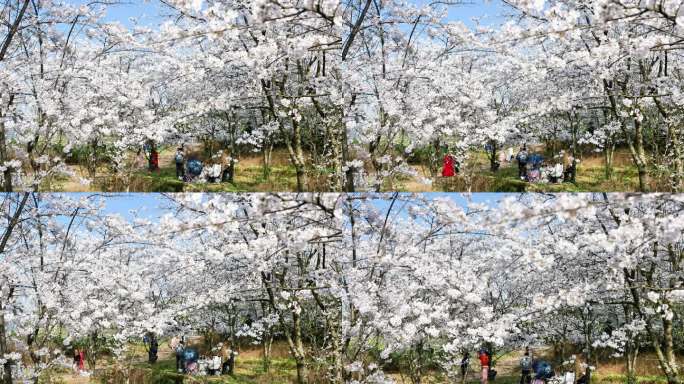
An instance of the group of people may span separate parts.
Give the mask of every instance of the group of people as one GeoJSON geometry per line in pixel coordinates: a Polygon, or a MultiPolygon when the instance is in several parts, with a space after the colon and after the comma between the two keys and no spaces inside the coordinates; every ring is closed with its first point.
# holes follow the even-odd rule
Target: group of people
{"type": "Polygon", "coordinates": [[[177,148],[174,158],[176,169],[176,177],[185,182],[192,182],[196,180],[202,180],[211,183],[225,182],[229,181],[230,173],[229,161],[222,156],[222,160],[205,166],[202,161],[195,157],[189,157],[186,161],[186,155],[183,146],[177,148]]]}
{"type": "Polygon", "coordinates": [[[202,376],[208,375],[213,376],[232,374],[234,369],[235,359],[238,353],[230,348],[226,345],[221,345],[218,351],[219,355],[209,356],[200,356],[197,350],[187,345],[184,337],[180,337],[174,336],[169,343],[170,347],[174,350],[176,359],[176,369],[178,373],[202,376]]]}
{"type": "MultiPolygon", "coordinates": [[[[554,377],[555,373],[551,365],[547,361],[540,359],[533,360],[527,347],[520,361],[521,375],[520,384],[544,384],[554,377]]],[[[498,372],[492,368],[493,361],[491,352],[484,348],[478,352],[478,357],[480,364],[480,380],[481,384],[487,384],[490,380],[494,381],[498,372]]],[[[465,379],[467,374],[470,362],[470,352],[465,352],[460,364],[462,377],[465,379]]]]}
{"type": "Polygon", "coordinates": [[[541,155],[536,153],[529,153],[526,146],[523,146],[514,157],[518,164],[518,177],[522,180],[532,183],[550,183],[575,182],[577,160],[571,156],[567,156],[563,150],[553,159],[557,161],[552,165],[547,163],[541,155]]]}
{"type": "Polygon", "coordinates": [[[547,361],[539,359],[533,360],[531,357],[528,349],[527,348],[520,362],[521,374],[520,384],[528,384],[533,383],[533,377],[534,379],[534,384],[543,384],[555,376],[555,373],[551,365],[547,361]]]}
{"type": "Polygon", "coordinates": [[[159,161],[159,153],[155,144],[153,141],[149,140],[140,148],[139,148],[135,158],[135,166],[138,168],[147,168],[150,172],[155,172],[160,170],[159,161]]]}
{"type": "MultiPolygon", "coordinates": [[[[498,159],[495,163],[495,168],[498,169],[502,164],[507,163],[512,164],[517,161],[518,169],[518,177],[522,180],[532,183],[550,183],[573,182],[575,181],[578,160],[562,151],[558,155],[554,156],[554,164],[546,162],[541,154],[535,153],[530,153],[526,145],[523,145],[515,155],[514,149],[510,147],[499,152],[498,159]]],[[[457,175],[460,171],[460,164],[455,156],[449,150],[449,146],[442,146],[443,157],[442,172],[442,177],[452,177],[457,175]]],[[[487,144],[484,149],[489,152],[493,152],[494,148],[491,144],[487,144]]]]}

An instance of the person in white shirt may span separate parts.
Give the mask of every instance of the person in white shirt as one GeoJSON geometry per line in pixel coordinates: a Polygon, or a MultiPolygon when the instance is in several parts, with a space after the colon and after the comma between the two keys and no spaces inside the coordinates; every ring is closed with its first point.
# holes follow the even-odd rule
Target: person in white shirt
{"type": "Polygon", "coordinates": [[[550,181],[553,183],[559,183],[561,180],[563,176],[563,165],[560,163],[556,163],[554,167],[552,169],[550,173],[550,181]]]}

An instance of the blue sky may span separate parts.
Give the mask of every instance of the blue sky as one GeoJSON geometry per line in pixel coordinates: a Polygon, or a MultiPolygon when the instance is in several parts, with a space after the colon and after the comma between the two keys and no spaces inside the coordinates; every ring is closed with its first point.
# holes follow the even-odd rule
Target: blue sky
{"type": "MultiPolygon", "coordinates": [[[[160,21],[159,14],[163,9],[163,7],[158,0],[127,0],[119,4],[108,7],[108,15],[104,18],[108,21],[118,21],[127,26],[131,26],[130,18],[137,18],[140,24],[150,26],[155,25],[160,21]]],[[[472,27],[474,24],[471,20],[473,17],[482,18],[482,23],[486,25],[490,25],[501,21],[501,15],[504,11],[504,7],[500,0],[464,0],[464,4],[450,7],[449,16],[448,18],[452,20],[461,20],[467,25],[472,27]]],[[[91,3],[93,0],[67,0],[68,3],[77,4],[84,4],[91,3]]],[[[418,4],[425,4],[432,0],[408,0],[418,4]]]]}
{"type": "MultiPolygon", "coordinates": [[[[106,197],[105,213],[117,213],[124,217],[129,219],[133,217],[130,211],[137,211],[139,216],[151,219],[157,218],[167,212],[164,208],[165,202],[165,198],[162,194],[148,193],[125,193],[123,194],[116,194],[106,197]]],[[[466,206],[468,199],[473,202],[486,204],[492,206],[496,206],[497,202],[510,195],[503,193],[478,193],[467,195],[456,193],[426,193],[422,195],[432,199],[439,197],[446,197],[451,199],[461,206],[466,206]]],[[[387,209],[389,201],[378,200],[376,204],[380,209],[387,209]]],[[[74,193],[69,195],[74,198],[80,194],[74,193]]]]}

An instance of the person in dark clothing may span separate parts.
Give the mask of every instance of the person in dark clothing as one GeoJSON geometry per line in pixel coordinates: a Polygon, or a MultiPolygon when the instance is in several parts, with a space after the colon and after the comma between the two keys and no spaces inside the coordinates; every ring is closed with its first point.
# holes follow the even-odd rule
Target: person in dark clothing
{"type": "Polygon", "coordinates": [[[521,370],[521,375],[520,384],[530,384],[532,380],[532,360],[529,354],[529,350],[527,348],[520,362],[521,370]]]}
{"type": "Polygon", "coordinates": [[[176,176],[179,180],[183,180],[183,179],[185,175],[185,156],[182,147],[179,147],[176,152],[174,159],[175,159],[176,171],[176,176]]]}
{"type": "Polygon", "coordinates": [[[518,161],[519,178],[523,178],[526,177],[526,171],[528,160],[528,154],[527,149],[524,145],[516,156],[516,160],[518,161]]]}
{"type": "Polygon", "coordinates": [[[468,370],[469,364],[469,360],[470,356],[469,352],[465,352],[462,359],[460,363],[461,375],[462,378],[465,378],[466,375],[468,370]]]}
{"type": "Polygon", "coordinates": [[[157,361],[158,357],[158,343],[156,335],[151,335],[150,340],[150,345],[148,353],[148,360],[150,364],[154,364],[157,361]]]}
{"type": "Polygon", "coordinates": [[[564,182],[569,182],[574,183],[576,178],[576,161],[573,160],[567,168],[565,169],[563,179],[564,182]]]}
{"type": "Polygon", "coordinates": [[[537,360],[533,362],[532,368],[535,374],[535,379],[542,380],[545,382],[555,376],[555,372],[553,370],[552,366],[547,361],[541,360],[537,360]]]}
{"type": "Polygon", "coordinates": [[[222,170],[221,177],[221,181],[222,183],[229,182],[230,180],[230,168],[225,168],[222,170]]]}
{"type": "Polygon", "coordinates": [[[180,341],[179,341],[175,347],[176,364],[176,368],[177,372],[182,372],[185,370],[184,357],[184,352],[185,348],[184,341],[182,340],[180,341]]]}
{"type": "Polygon", "coordinates": [[[229,374],[227,375],[232,375],[234,370],[235,362],[235,357],[237,353],[231,349],[231,350],[228,351],[228,357],[223,363],[221,373],[224,375],[229,374]]]}
{"type": "Polygon", "coordinates": [[[82,364],[81,360],[81,356],[80,349],[76,348],[73,353],[73,368],[76,373],[80,372],[80,368],[82,364]]]}

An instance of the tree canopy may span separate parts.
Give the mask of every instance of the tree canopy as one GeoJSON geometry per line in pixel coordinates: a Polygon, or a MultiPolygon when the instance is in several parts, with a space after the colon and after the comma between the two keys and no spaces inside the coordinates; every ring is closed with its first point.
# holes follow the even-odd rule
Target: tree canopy
{"type": "Polygon", "coordinates": [[[34,379],[41,371],[65,363],[65,351],[78,340],[106,344],[123,367],[131,341],[150,331],[160,337],[210,328],[263,344],[276,337],[285,341],[296,363],[299,382],[306,382],[317,360],[330,381],[392,382],[382,369],[400,356],[409,356],[412,375],[420,382],[428,355],[445,375],[457,375],[461,353],[485,345],[500,351],[563,340],[584,347],[586,363],[595,349],[608,348],[630,360],[640,347],[653,350],[669,383],[682,382],[675,354],[681,338],[684,285],[682,270],[682,232],[684,203],[679,195],[511,195],[496,202],[469,202],[468,197],[397,194],[370,195],[352,194],[207,194],[169,195],[162,204],[168,212],[153,220],[138,213],[106,213],[102,196],[26,194],[5,195],[2,206],[9,225],[4,226],[0,262],[2,304],[0,338],[6,370],[22,361],[21,377],[34,379]]]}
{"type": "Polygon", "coordinates": [[[74,171],[64,163],[79,157],[91,172],[81,182],[92,182],[99,166],[124,179],[132,167],[131,155],[145,143],[216,142],[235,159],[242,152],[265,152],[265,167],[273,145],[283,148],[296,174],[297,191],[378,191],[395,179],[410,176],[431,184],[436,174],[421,175],[409,164],[419,158],[435,159],[446,144],[462,163],[487,144],[495,152],[511,146],[539,143],[555,148],[560,141],[569,153],[596,150],[604,155],[606,171],[609,175],[616,147],[625,148],[638,174],[638,190],[680,191],[682,186],[682,45],[684,12],[679,1],[594,0],[590,1],[504,1],[502,22],[468,26],[454,17],[461,5],[457,0],[422,4],[400,1],[358,0],[276,1],[165,0],[156,25],[107,21],[103,16],[117,2],[101,1],[73,5],[64,1],[5,0],[0,15],[4,29],[0,34],[0,150],[5,190],[37,190],[48,178],[74,171]],[[311,187],[322,174],[325,187],[311,187]]]}

